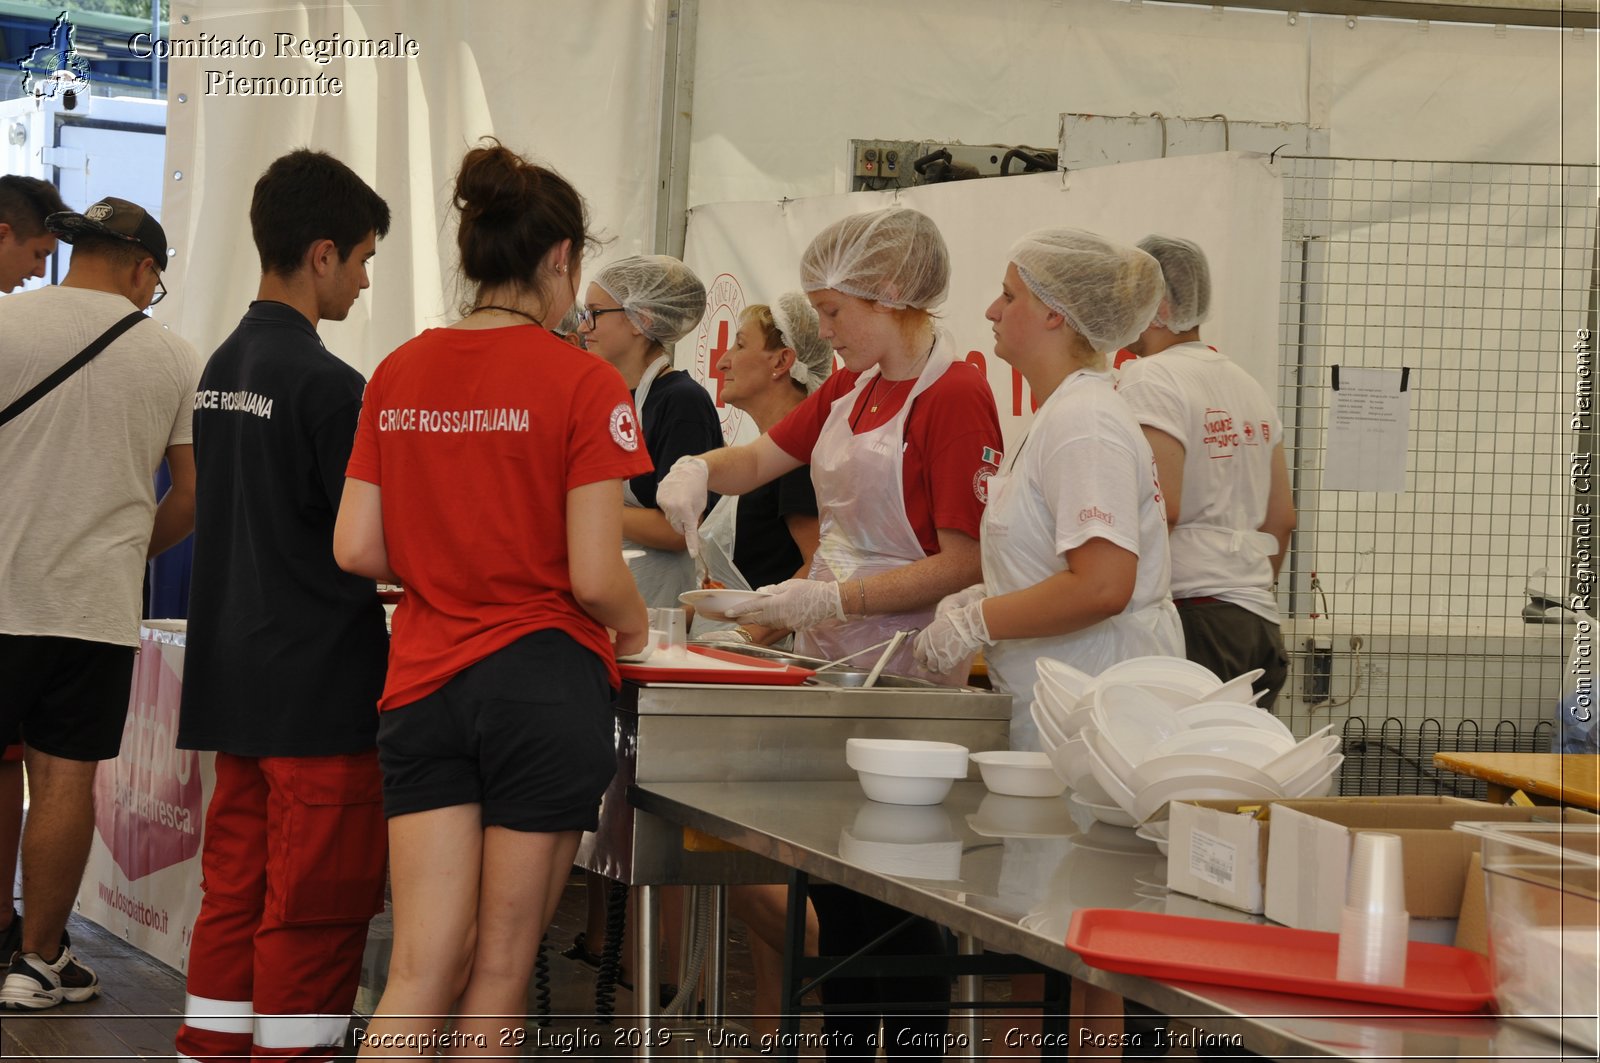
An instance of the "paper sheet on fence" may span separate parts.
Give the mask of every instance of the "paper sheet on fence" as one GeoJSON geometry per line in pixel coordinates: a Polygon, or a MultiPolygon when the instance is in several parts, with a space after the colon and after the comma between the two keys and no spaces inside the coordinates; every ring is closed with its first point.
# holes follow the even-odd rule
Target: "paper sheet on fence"
{"type": "Polygon", "coordinates": [[[1323,489],[1404,493],[1410,405],[1417,378],[1411,369],[1377,369],[1333,366],[1323,489]]]}

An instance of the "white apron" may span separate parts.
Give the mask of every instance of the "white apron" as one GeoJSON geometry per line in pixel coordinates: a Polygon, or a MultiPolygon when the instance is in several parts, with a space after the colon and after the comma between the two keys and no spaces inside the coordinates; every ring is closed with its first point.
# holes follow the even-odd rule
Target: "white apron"
{"type": "MultiPolygon", "coordinates": [[[[1087,628],[1064,635],[996,641],[984,651],[989,676],[994,687],[1013,696],[1010,742],[1012,749],[1037,751],[1043,748],[1030,712],[1039,659],[1050,656],[1094,676],[1121,659],[1149,655],[1184,656],[1183,630],[1170,597],[1164,597],[1152,605],[1108,618],[1087,628]]],[[[1021,551],[1031,548],[1055,554],[1053,543],[1021,543],[1010,532],[1025,526],[1026,507],[1033,503],[1029,483],[1014,472],[1026,446],[1026,438],[1007,459],[1004,468],[990,480],[980,540],[986,591],[991,596],[1014,592],[1035,584],[1036,570],[1024,572],[1018,562],[1021,551]]]]}
{"type": "MultiPolygon", "coordinates": [[[[687,551],[667,551],[644,546],[623,538],[623,549],[643,551],[643,555],[629,560],[628,565],[647,607],[679,607],[678,594],[695,588],[695,568],[693,560],[687,551]]],[[[639,414],[642,426],[645,404],[654,380],[670,365],[668,357],[663,354],[647,367],[635,392],[635,407],[639,414]]],[[[624,480],[624,505],[631,508],[646,508],[632,491],[630,482],[624,480]]]]}
{"type": "MultiPolygon", "coordinates": [[[[863,374],[849,394],[833,403],[812,453],[810,464],[820,518],[820,541],[808,576],[813,579],[843,583],[890,571],[926,557],[904,508],[903,457],[905,426],[914,400],[955,363],[952,341],[941,331],[922,371],[896,416],[880,427],[858,435],[852,432],[850,420],[858,398],[880,374],[876,369],[863,374]]],[[[891,638],[897,631],[926,628],[934,616],[933,605],[924,610],[826,621],[796,635],[796,652],[831,660],[891,638]]],[[[888,673],[926,678],[946,685],[961,685],[968,675],[965,663],[946,676],[924,670],[913,658],[913,639],[907,639],[885,666],[888,673]]],[[[846,613],[858,605],[852,588],[844,588],[846,613]]],[[[863,655],[861,667],[874,663],[871,655],[863,655]]]]}

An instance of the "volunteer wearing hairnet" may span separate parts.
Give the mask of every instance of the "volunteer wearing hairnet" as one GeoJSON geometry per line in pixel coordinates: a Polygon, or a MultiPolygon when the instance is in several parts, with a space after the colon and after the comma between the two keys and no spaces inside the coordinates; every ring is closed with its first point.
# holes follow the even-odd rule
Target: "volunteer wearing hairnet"
{"type": "Polygon", "coordinates": [[[1201,342],[1200,329],[1210,310],[1211,284],[1207,259],[1198,244],[1174,237],[1149,236],[1138,245],[1161,264],[1166,289],[1154,321],[1128,349],[1141,357],[1123,367],[1120,386],[1154,452],[1167,513],[1172,561],[1172,591],[1184,632],[1187,656],[1228,680],[1258,667],[1265,672],[1255,683],[1262,707],[1271,707],[1288,674],[1274,586],[1296,519],[1278,412],[1256,380],[1226,356],[1201,342]]]}
{"type": "MultiPolygon", "coordinates": [[[[832,370],[833,348],[819,336],[817,314],[802,292],[782,294],[772,305],[752,304],[741,313],[734,342],[717,363],[721,402],[749,415],[759,433],[767,432],[821,384],[832,370]]],[[[807,573],[819,539],[818,507],[809,467],[804,465],[741,496],[723,496],[698,530],[711,578],[727,586],[743,589],[775,583],[807,573]]],[[[770,645],[786,635],[787,631],[751,625],[725,627],[702,636],[710,639],[770,645]]]]}
{"type": "Polygon", "coordinates": [[[993,684],[1013,696],[1012,748],[1039,749],[1039,738],[1029,710],[1039,657],[1050,656],[1094,675],[1122,659],[1145,655],[1182,655],[1181,627],[1168,594],[1169,559],[1165,516],[1150,449],[1131,412],[1116,391],[1105,357],[1137,336],[1153,315],[1161,295],[1161,272],[1152,257],[1081,230],[1053,229],[1031,232],[1011,249],[1000,295],[988,309],[998,356],[1022,373],[1040,404],[1028,432],[991,483],[981,540],[984,581],[940,602],[936,621],[916,639],[917,657],[936,672],[957,668],[982,645],[993,684]]]}
{"type": "MultiPolygon", "coordinates": [[[[898,631],[926,627],[940,598],[979,577],[978,535],[989,478],[1000,459],[1001,435],[992,394],[981,371],[964,361],[947,332],[936,329],[930,312],[945,296],[949,272],[948,250],[930,218],[912,209],[894,208],[847,216],[815,237],[801,258],[801,284],[819,315],[821,336],[831,343],[846,367],[754,443],[679,461],[663,482],[658,497],[663,513],[696,544],[694,523],[709,488],[740,495],[810,461],[821,515],[821,539],[810,577],[759,588],[772,596],[729,614],[742,621],[796,630],[798,651],[831,660],[887,640],[898,631]]],[[[908,644],[886,664],[890,673],[931,676],[915,663],[908,644]]],[[[966,676],[956,668],[941,681],[959,684],[966,676]]]]}
{"type": "MultiPolygon", "coordinates": [[[[722,445],[721,426],[716,410],[706,390],[687,373],[672,369],[669,347],[696,326],[707,308],[704,284],[679,260],[665,256],[633,256],[613,263],[601,271],[587,289],[584,305],[577,315],[585,348],[617,368],[632,391],[646,449],[656,471],[628,480],[624,491],[624,549],[630,552],[629,566],[648,607],[677,607],[679,594],[696,587],[694,561],[686,551],[684,537],[670,526],[657,507],[657,485],[676,459],[722,445]]],[[[613,432],[638,432],[640,426],[618,424],[613,432]]]]}
{"type": "MultiPolygon", "coordinates": [[[[740,621],[797,630],[796,647],[803,653],[834,659],[930,623],[937,600],[979,577],[978,534],[989,479],[1000,457],[1001,431],[992,395],[982,371],[966,362],[929,313],[945,297],[949,272],[947,247],[931,219],[914,210],[894,208],[853,215],[830,225],[812,241],[801,258],[801,285],[818,313],[820,336],[831,344],[845,366],[754,443],[680,460],[657,493],[664,513],[696,546],[694,526],[708,489],[742,494],[810,461],[821,516],[820,541],[809,579],[793,579],[766,588],[773,596],[739,614],[740,621]]],[[[947,1025],[948,978],[931,975],[893,978],[831,978],[823,984],[825,1028],[873,1058],[868,1039],[883,1025],[883,1043],[890,1055],[941,1055],[940,1037],[947,1025]]],[[[813,888],[823,955],[850,955],[906,917],[890,906],[837,886],[813,888]]],[[[888,955],[928,955],[944,949],[939,929],[926,919],[912,919],[873,951],[888,955]]],[[[906,648],[886,664],[889,672],[925,675],[906,648]]],[[[846,1058],[849,1051],[830,1049],[830,1059],[846,1058]]]]}

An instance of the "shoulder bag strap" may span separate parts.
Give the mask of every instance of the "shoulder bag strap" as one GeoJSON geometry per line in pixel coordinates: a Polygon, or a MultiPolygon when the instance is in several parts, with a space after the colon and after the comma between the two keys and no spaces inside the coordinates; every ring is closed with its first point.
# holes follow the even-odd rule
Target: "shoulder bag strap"
{"type": "Polygon", "coordinates": [[[145,317],[143,311],[135,311],[115,323],[80,352],[0,412],[0,427],[4,425],[26,410],[98,355],[113,342],[145,317]]]}

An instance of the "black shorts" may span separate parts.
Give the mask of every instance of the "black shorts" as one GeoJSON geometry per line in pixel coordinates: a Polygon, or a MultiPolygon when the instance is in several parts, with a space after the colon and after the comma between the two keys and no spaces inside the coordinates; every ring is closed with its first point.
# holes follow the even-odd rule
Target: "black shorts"
{"type": "Polygon", "coordinates": [[[0,746],[21,742],[44,753],[64,759],[89,762],[115,758],[120,750],[127,714],[136,653],[135,647],[61,637],[0,634],[0,746]]]}
{"type": "Polygon", "coordinates": [[[1253,690],[1266,691],[1257,703],[1263,709],[1272,710],[1276,699],[1287,678],[1288,664],[1279,626],[1242,607],[1226,602],[1189,600],[1178,604],[1178,614],[1184,634],[1187,658],[1209,668],[1225,681],[1257,668],[1264,669],[1264,675],[1253,683],[1253,690]]]}
{"type": "Polygon", "coordinates": [[[536,833],[596,829],[599,801],[615,772],[611,686],[604,662],[565,633],[554,629],[531,633],[454,676],[443,687],[415,702],[380,713],[378,737],[385,815],[390,817],[466,804],[482,805],[482,824],[536,833]]]}

